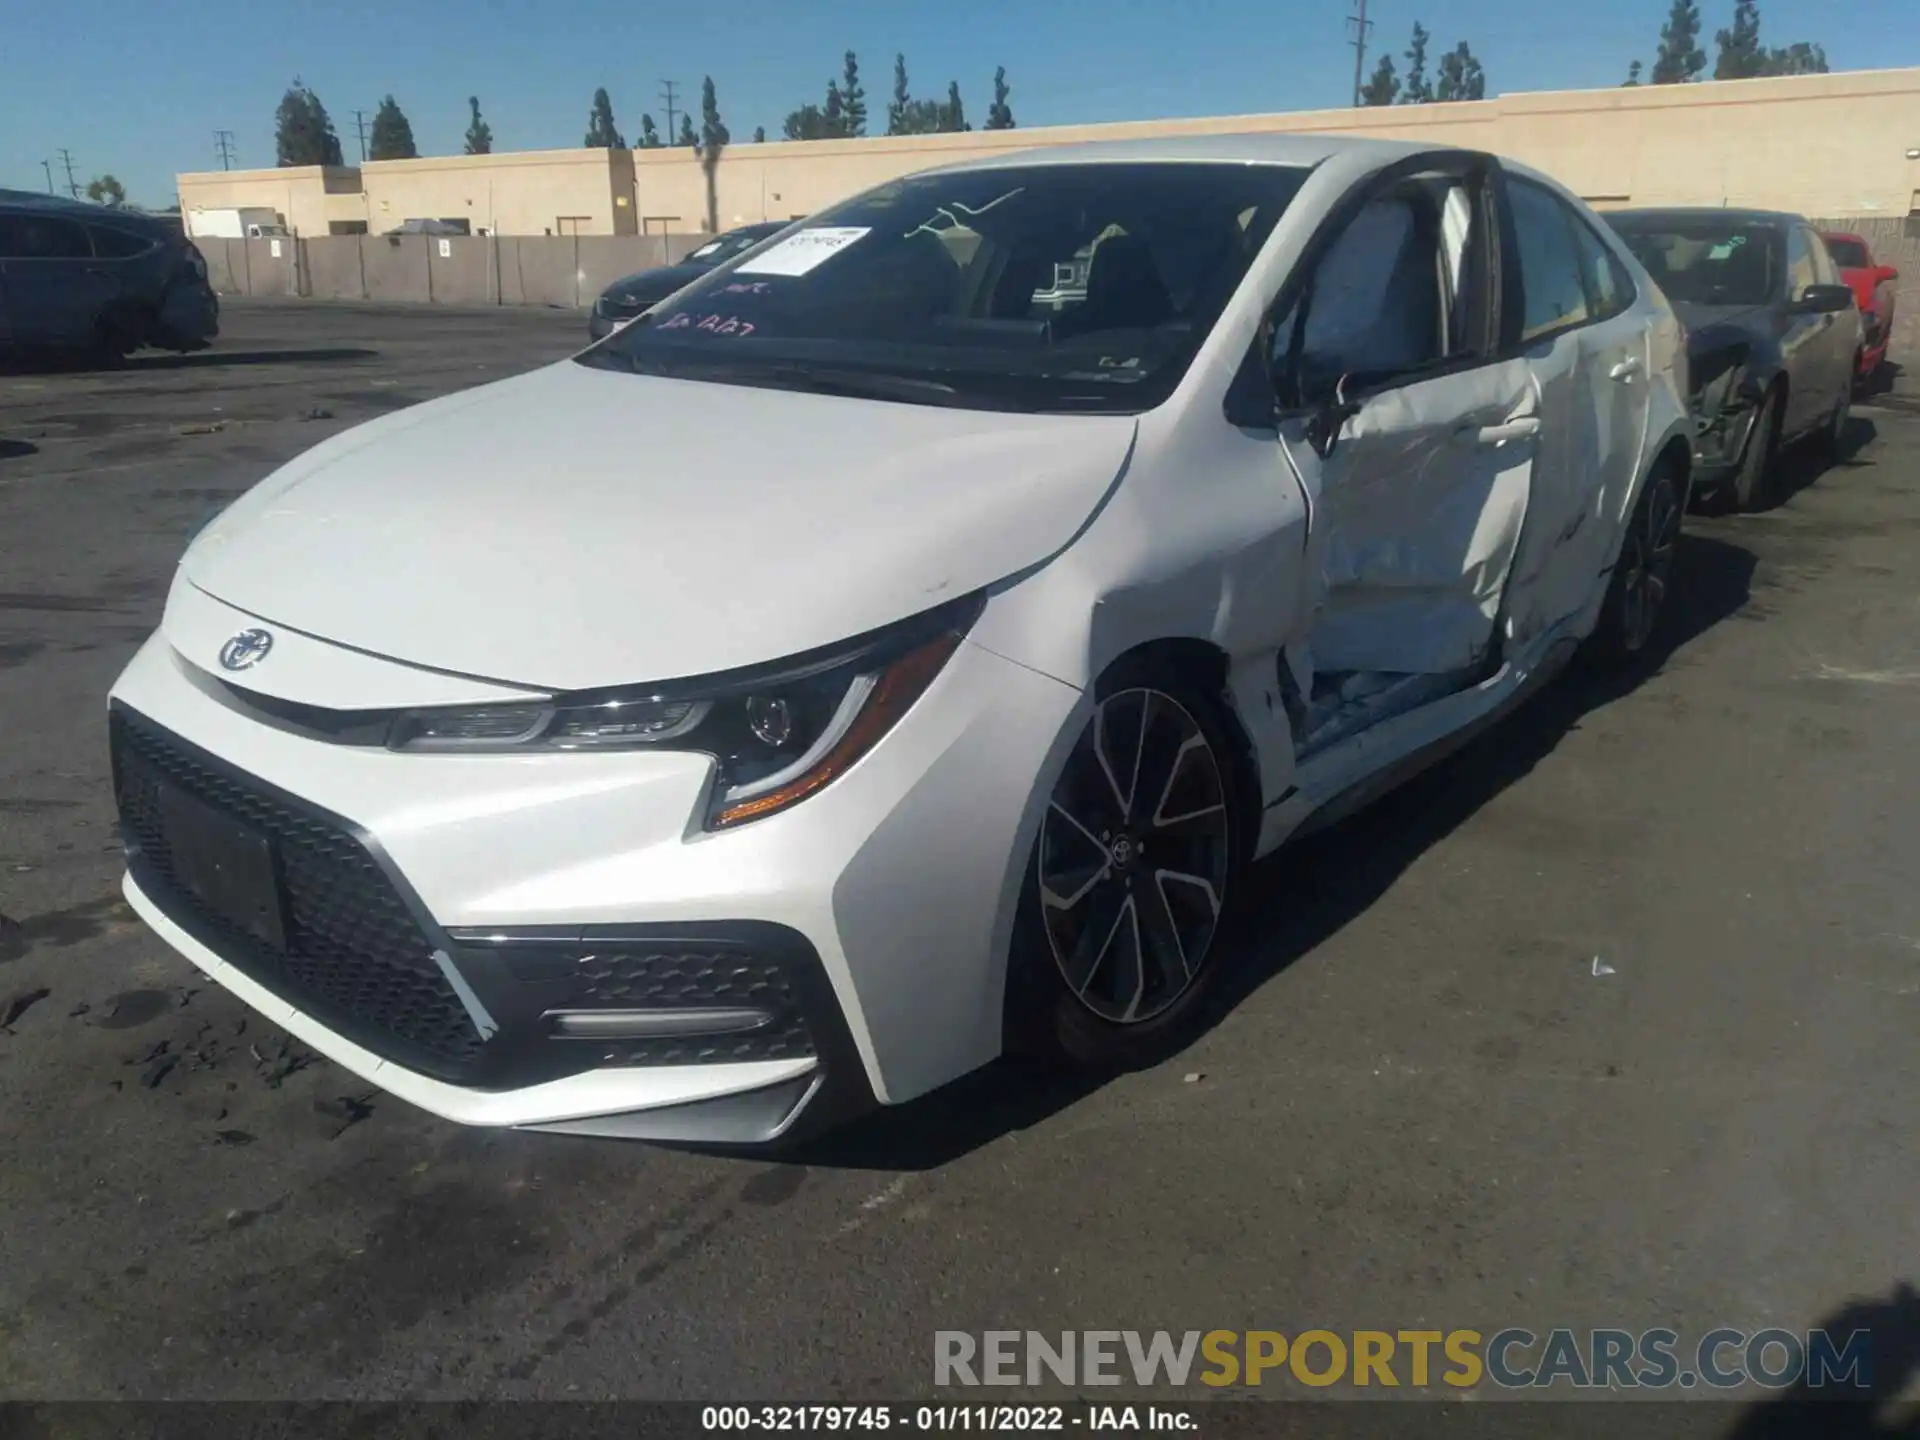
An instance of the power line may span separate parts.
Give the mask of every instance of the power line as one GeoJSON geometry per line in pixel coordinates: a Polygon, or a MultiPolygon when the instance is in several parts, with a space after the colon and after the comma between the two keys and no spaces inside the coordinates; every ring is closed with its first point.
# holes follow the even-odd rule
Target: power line
{"type": "Polygon", "coordinates": [[[61,148],[58,153],[63,162],[67,178],[67,187],[71,198],[78,200],[81,191],[74,173],[73,161],[70,151],[65,148],[61,148]]]}
{"type": "Polygon", "coordinates": [[[676,109],[676,82],[669,80],[662,80],[662,95],[667,122],[665,144],[671,146],[677,142],[677,133],[674,122],[676,114],[682,113],[676,109]]]}
{"type": "Polygon", "coordinates": [[[360,110],[353,111],[358,138],[360,159],[363,164],[367,161],[367,136],[364,112],[360,110]]]}
{"type": "Polygon", "coordinates": [[[1357,107],[1361,105],[1364,76],[1364,63],[1369,34],[1373,26],[1367,18],[1367,0],[1353,0],[1357,7],[1357,13],[1347,18],[1347,24],[1353,28],[1354,37],[1349,43],[1354,47],[1356,54],[1353,94],[1353,106],[1357,107]]]}
{"type": "Polygon", "coordinates": [[[233,131],[218,128],[214,133],[216,138],[217,153],[222,164],[223,170],[230,170],[234,159],[233,146],[233,131]]]}

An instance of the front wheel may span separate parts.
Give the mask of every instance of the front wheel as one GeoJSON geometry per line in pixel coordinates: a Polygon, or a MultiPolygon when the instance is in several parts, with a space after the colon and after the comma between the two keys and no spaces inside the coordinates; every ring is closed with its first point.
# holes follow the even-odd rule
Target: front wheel
{"type": "Polygon", "coordinates": [[[1778,457],[1782,403],[1778,388],[1769,392],[1755,416],[1732,488],[1733,509],[1743,513],[1763,509],[1771,497],[1772,483],[1778,457]]]}
{"type": "Polygon", "coordinates": [[[1216,941],[1244,859],[1241,798],[1232,745],[1217,701],[1152,668],[1128,665],[1110,675],[1049,796],[1022,895],[1010,959],[1009,1034],[1017,1046],[1089,1070],[1121,1069],[1152,1061],[1185,1038],[1219,969],[1216,941]]]}
{"type": "Polygon", "coordinates": [[[1656,634],[1669,596],[1682,519],[1679,489],[1670,466],[1662,465],[1649,476],[1626,529],[1591,647],[1599,658],[1617,663],[1627,663],[1643,654],[1656,634]]]}

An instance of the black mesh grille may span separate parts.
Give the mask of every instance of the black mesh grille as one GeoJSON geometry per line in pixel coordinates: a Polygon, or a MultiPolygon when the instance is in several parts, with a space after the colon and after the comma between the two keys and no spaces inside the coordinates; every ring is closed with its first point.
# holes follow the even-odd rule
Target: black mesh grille
{"type": "Polygon", "coordinates": [[[118,805],[128,839],[136,846],[144,883],[157,882],[166,892],[153,897],[167,909],[219,936],[221,957],[296,1005],[333,1022],[367,1048],[391,1053],[394,1040],[416,1053],[405,1058],[450,1078],[474,1059],[482,1040],[432,956],[432,946],[380,866],[359,841],[336,823],[294,807],[237,774],[206,765],[166,732],[116,708],[110,722],[118,805]],[[286,917],[286,948],[271,947],[199,903],[178,885],[155,788],[161,781],[266,833],[273,845],[286,917]]]}

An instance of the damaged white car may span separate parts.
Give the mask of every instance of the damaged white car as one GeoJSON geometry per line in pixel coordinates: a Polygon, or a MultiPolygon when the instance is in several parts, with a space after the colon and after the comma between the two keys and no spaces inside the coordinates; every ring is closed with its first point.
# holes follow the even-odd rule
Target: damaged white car
{"type": "Polygon", "coordinates": [[[1202,137],[1021,153],[888,183],[766,241],[572,360],[382,418],[329,440],[265,480],[202,533],[181,562],[161,627],[113,688],[110,725],[132,904],[167,942],[281,1026],[370,1081],[454,1121],[657,1139],[759,1144],[927,1092],[1023,1043],[1096,1067],[1140,1058],[1189,1021],[1223,961],[1214,942],[1249,861],[1379,790],[1519,700],[1583,644],[1625,658],[1647,647],[1668,589],[1691,456],[1681,328],[1614,235],[1553,181],[1482,154],[1313,136],[1202,137]]]}

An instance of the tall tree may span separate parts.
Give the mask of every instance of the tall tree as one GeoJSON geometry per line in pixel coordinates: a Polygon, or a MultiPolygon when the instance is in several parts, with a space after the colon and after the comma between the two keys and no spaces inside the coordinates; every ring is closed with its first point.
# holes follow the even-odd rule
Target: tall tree
{"type": "Polygon", "coordinates": [[[1630,65],[1627,79],[1623,83],[1623,88],[1638,87],[1642,84],[1643,63],[1636,59],[1630,65]]]}
{"type": "Polygon", "coordinates": [[[278,166],[343,165],[343,158],[340,143],[329,116],[316,94],[296,76],[279,105],[276,114],[276,152],[278,166]]]}
{"type": "Polygon", "coordinates": [[[948,132],[959,132],[971,130],[971,125],[966,122],[961,94],[957,81],[950,81],[947,99],[941,107],[941,121],[940,130],[948,132]]]}
{"type": "Polygon", "coordinates": [[[625,148],[625,141],[616,125],[609,93],[604,87],[598,87],[594,93],[591,105],[589,123],[583,143],[586,148],[625,148]]]}
{"type": "Polygon", "coordinates": [[[1408,68],[1400,99],[1402,104],[1423,104],[1433,101],[1434,93],[1426,71],[1426,64],[1430,33],[1417,21],[1414,26],[1409,49],[1405,52],[1408,68]]]}
{"type": "Polygon", "coordinates": [[[896,136],[911,133],[906,128],[906,120],[912,103],[904,53],[897,53],[894,69],[893,88],[887,111],[888,121],[886,134],[896,136]]]}
{"type": "Polygon", "coordinates": [[[840,90],[845,136],[858,137],[865,135],[868,115],[864,89],[860,82],[856,53],[849,49],[845,54],[840,90]]]}
{"type": "Polygon", "coordinates": [[[643,113],[638,148],[661,148],[662,142],[655,122],[651,114],[643,113]]]}
{"type": "Polygon", "coordinates": [[[1695,0],[1672,0],[1669,18],[1662,28],[1660,46],[1649,78],[1653,84],[1687,83],[1696,78],[1706,66],[1706,56],[1698,43],[1702,19],[1695,0]]]}
{"type": "Polygon", "coordinates": [[[753,135],[753,143],[758,144],[765,143],[767,138],[765,130],[763,126],[756,126],[753,135]]]}
{"type": "Polygon", "coordinates": [[[1480,63],[1473,55],[1467,42],[1462,40],[1457,46],[1442,56],[1434,98],[1441,102],[1482,100],[1485,96],[1485,75],[1480,63]]]}
{"type": "Polygon", "coordinates": [[[807,103],[788,114],[783,124],[783,135],[790,140],[815,140],[828,138],[826,116],[818,104],[807,103]]]}
{"type": "Polygon", "coordinates": [[[1387,55],[1381,55],[1371,77],[1361,90],[1361,105],[1370,107],[1387,106],[1394,104],[1399,95],[1401,87],[1392,58],[1387,55]]]}
{"type": "Polygon", "coordinates": [[[843,138],[848,134],[844,98],[837,81],[829,81],[823,107],[828,138],[843,138]]]}
{"type": "Polygon", "coordinates": [[[377,108],[372,125],[369,146],[369,158],[373,160],[396,160],[417,158],[418,154],[410,124],[392,95],[388,93],[377,108]]]}
{"type": "Polygon", "coordinates": [[[92,179],[86,188],[87,198],[96,203],[114,207],[122,206],[125,202],[125,188],[111,172],[92,179]]]}
{"type": "Polygon", "coordinates": [[[718,232],[717,170],[722,153],[732,137],[720,114],[714,82],[710,75],[703,79],[701,98],[701,123],[697,149],[705,180],[707,203],[707,228],[710,233],[718,232]]]}
{"type": "Polygon", "coordinates": [[[1716,55],[1713,78],[1719,80],[1750,78],[1763,73],[1768,58],[1760,43],[1760,20],[1757,0],[1736,0],[1731,26],[1716,32],[1716,55]]]}
{"type": "Polygon", "coordinates": [[[690,116],[683,114],[681,117],[680,128],[675,144],[680,147],[698,149],[699,137],[695,130],[690,116]]]}
{"type": "Polygon", "coordinates": [[[490,125],[482,118],[478,98],[470,96],[469,100],[471,120],[465,135],[465,153],[471,155],[492,153],[493,137],[490,125]]]}
{"type": "Polygon", "coordinates": [[[995,72],[993,83],[993,99],[983,128],[989,130],[1015,129],[1015,120],[1009,104],[1010,89],[1005,78],[1005,66],[998,66],[995,72]]]}
{"type": "Polygon", "coordinates": [[[1767,64],[1763,73],[1769,75],[1793,75],[1829,72],[1829,64],[1822,45],[1805,42],[1797,42],[1787,47],[1770,49],[1767,56],[1767,64]]]}

